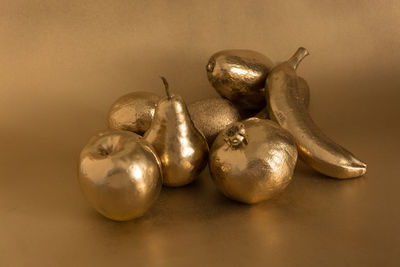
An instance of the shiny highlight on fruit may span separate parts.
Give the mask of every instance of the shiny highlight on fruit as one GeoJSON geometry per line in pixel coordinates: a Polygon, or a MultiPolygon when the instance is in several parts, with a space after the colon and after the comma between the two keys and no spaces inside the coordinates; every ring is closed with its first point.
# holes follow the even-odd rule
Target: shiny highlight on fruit
{"type": "Polygon", "coordinates": [[[269,75],[266,82],[266,86],[269,92],[268,100],[269,104],[270,117],[278,122],[284,128],[292,134],[296,141],[300,156],[306,163],[319,172],[331,177],[344,179],[362,176],[366,173],[367,165],[356,157],[350,152],[327,137],[313,121],[305,105],[299,102],[298,97],[299,80],[296,71],[299,64],[309,53],[305,48],[300,47],[292,57],[287,61],[280,64],[273,69],[269,75]]]}
{"type": "Polygon", "coordinates": [[[297,160],[297,149],[294,141],[291,135],[273,121],[256,118],[251,118],[240,122],[233,123],[221,132],[217,137],[210,150],[209,161],[209,167],[212,178],[219,191],[229,198],[241,202],[249,204],[257,203],[261,201],[269,199],[279,193],[290,183],[297,160]]]}
{"type": "Polygon", "coordinates": [[[162,186],[162,182],[161,163],[153,148],[148,143],[135,133],[117,130],[108,130],[99,133],[90,139],[80,154],[78,179],[83,193],[92,206],[101,214],[110,219],[118,221],[125,221],[142,216],[152,205],[158,197],[162,186]]]}
{"type": "Polygon", "coordinates": [[[247,110],[261,110],[265,105],[265,80],[273,65],[271,60],[262,54],[251,50],[234,49],[220,51],[212,55],[207,64],[206,68],[208,79],[211,84],[221,96],[230,100],[240,109],[247,110]]]}
{"type": "MultiPolygon", "coordinates": [[[[304,105],[307,108],[309,108],[310,98],[310,90],[308,85],[305,79],[301,77],[298,77],[298,86],[297,88],[298,92],[296,95],[297,100],[298,98],[299,103],[304,105]]],[[[253,117],[255,117],[263,119],[270,119],[270,116],[269,111],[267,106],[266,106],[253,117]]]]}
{"type": "Polygon", "coordinates": [[[108,116],[108,126],[110,129],[125,130],[133,132],[142,135],[147,131],[151,124],[151,122],[154,116],[155,110],[157,103],[160,99],[160,97],[154,94],[149,92],[145,92],[137,91],[122,96],[114,102],[110,109],[108,116]]]}
{"type": "Polygon", "coordinates": [[[170,94],[168,84],[164,78],[162,78],[165,86],[167,96],[161,99],[156,108],[154,118],[149,129],[143,138],[150,143],[155,149],[162,163],[163,181],[164,185],[175,187],[188,184],[195,180],[195,179],[206,166],[208,153],[208,146],[205,137],[197,130],[192,121],[186,106],[182,98],[178,95],[170,94]]]}

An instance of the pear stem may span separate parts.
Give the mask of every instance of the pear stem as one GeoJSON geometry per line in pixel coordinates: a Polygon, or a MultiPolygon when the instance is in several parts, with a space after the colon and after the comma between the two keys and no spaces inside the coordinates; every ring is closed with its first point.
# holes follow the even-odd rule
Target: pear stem
{"type": "Polygon", "coordinates": [[[163,82],[165,87],[165,91],[167,96],[170,101],[171,97],[169,89],[169,85],[165,77],[161,76],[161,78],[163,82]]]}
{"type": "Polygon", "coordinates": [[[294,70],[296,70],[301,61],[307,56],[309,55],[309,53],[307,49],[303,47],[300,47],[291,58],[287,61],[290,66],[293,67],[294,70]]]}

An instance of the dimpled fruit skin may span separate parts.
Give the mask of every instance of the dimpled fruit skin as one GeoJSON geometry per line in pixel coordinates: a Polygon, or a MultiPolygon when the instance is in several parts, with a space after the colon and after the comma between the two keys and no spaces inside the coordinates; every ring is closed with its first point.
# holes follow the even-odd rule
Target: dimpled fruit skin
{"type": "Polygon", "coordinates": [[[220,97],[204,99],[194,102],[188,106],[189,113],[194,124],[205,136],[210,146],[220,131],[222,131],[225,127],[234,122],[240,120],[240,116],[239,112],[235,106],[229,101],[220,97]]]}
{"type": "Polygon", "coordinates": [[[152,121],[157,103],[160,99],[160,97],[152,93],[146,92],[134,92],[121,96],[112,106],[109,112],[108,121],[109,129],[125,130],[137,133],[138,134],[143,135],[147,130],[150,126],[152,121]]]}
{"type": "Polygon", "coordinates": [[[266,104],[265,98],[266,92],[264,87],[266,78],[273,65],[272,61],[264,55],[256,51],[241,49],[233,49],[220,51],[212,55],[206,66],[207,76],[210,83],[221,96],[228,99],[242,110],[248,110],[257,111],[263,108],[266,104]]]}
{"type": "Polygon", "coordinates": [[[280,192],[290,183],[297,160],[297,149],[294,140],[288,132],[275,123],[269,120],[255,118],[251,118],[240,122],[234,123],[218,135],[210,150],[209,157],[209,166],[211,175],[216,186],[227,197],[244,203],[251,204],[266,200],[280,192]],[[234,147],[229,142],[229,137],[235,135],[231,130],[236,128],[241,128],[245,132],[246,142],[234,147]]]}

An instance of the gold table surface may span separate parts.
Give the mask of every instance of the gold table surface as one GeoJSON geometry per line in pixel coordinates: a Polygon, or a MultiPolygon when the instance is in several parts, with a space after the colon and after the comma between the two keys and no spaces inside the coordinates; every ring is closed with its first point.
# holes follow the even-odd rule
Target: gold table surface
{"type": "Polygon", "coordinates": [[[399,266],[400,242],[400,141],[400,52],[400,3],[396,1],[281,1],[120,1],[27,1],[2,0],[0,5],[0,134],[2,149],[0,156],[0,266],[399,266]],[[228,48],[245,48],[260,51],[276,62],[287,59],[300,45],[308,48],[311,54],[299,68],[298,73],[308,81],[311,89],[311,115],[325,132],[368,164],[367,174],[363,178],[341,181],[323,177],[300,162],[290,185],[278,198],[254,206],[242,205],[228,200],[217,192],[206,169],[194,184],[181,188],[164,188],[158,201],[143,218],[123,223],[113,222],[98,215],[87,203],[80,191],[76,176],[78,154],[91,135],[104,128],[108,109],[116,97],[134,90],[145,90],[162,94],[163,88],[159,75],[167,77],[174,92],[180,94],[188,103],[204,97],[217,96],[206,79],[205,65],[211,53],[228,48]]]}

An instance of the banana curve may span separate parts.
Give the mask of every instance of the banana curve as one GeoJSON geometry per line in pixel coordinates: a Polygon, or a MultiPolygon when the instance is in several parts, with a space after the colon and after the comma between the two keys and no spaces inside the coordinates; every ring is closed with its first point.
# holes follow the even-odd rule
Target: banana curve
{"type": "Polygon", "coordinates": [[[295,71],[298,65],[304,57],[308,55],[308,51],[304,48],[299,48],[292,58],[275,67],[268,76],[266,83],[269,93],[269,98],[268,96],[270,117],[277,121],[280,125],[291,133],[296,141],[300,156],[306,163],[319,172],[328,176],[342,179],[358,177],[366,173],[366,164],[357,158],[350,152],[327,137],[313,121],[305,105],[298,101],[298,93],[299,79],[295,71]]]}

